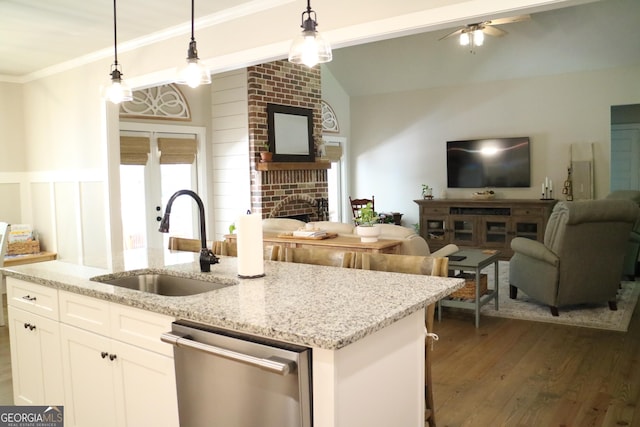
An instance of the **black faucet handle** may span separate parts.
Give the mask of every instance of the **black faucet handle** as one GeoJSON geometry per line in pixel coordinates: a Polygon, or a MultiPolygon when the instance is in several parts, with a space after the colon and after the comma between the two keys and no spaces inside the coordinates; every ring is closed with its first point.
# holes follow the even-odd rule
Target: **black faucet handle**
{"type": "Polygon", "coordinates": [[[213,264],[219,263],[219,259],[210,249],[206,248],[202,248],[200,252],[200,264],[201,272],[210,272],[210,266],[213,264]]]}

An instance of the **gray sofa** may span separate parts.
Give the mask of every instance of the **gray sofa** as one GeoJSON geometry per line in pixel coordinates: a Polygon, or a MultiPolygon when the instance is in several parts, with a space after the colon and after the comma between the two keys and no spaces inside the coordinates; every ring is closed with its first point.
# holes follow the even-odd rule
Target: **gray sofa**
{"type": "Polygon", "coordinates": [[[550,306],[552,315],[558,316],[558,307],[577,304],[608,302],[612,310],[617,309],[616,296],[619,287],[629,234],[639,214],[638,205],[629,200],[597,200],[591,201],[559,202],[554,208],[547,225],[544,238],[544,243],[520,237],[514,238],[511,243],[514,254],[510,261],[509,269],[510,297],[516,299],[518,288],[534,299],[550,306]]]}

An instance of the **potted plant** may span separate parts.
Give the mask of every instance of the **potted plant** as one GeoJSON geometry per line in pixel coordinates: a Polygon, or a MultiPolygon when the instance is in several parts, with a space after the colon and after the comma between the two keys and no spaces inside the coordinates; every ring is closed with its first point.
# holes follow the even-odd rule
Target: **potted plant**
{"type": "Polygon", "coordinates": [[[433,197],[433,189],[426,184],[422,184],[422,195],[424,199],[432,199],[433,197]]]}
{"type": "Polygon", "coordinates": [[[270,150],[270,148],[269,143],[266,141],[261,144],[261,145],[265,150],[259,152],[260,156],[260,161],[263,162],[271,162],[272,160],[273,154],[270,150]]]}
{"type": "Polygon", "coordinates": [[[378,224],[378,215],[374,212],[372,203],[370,202],[359,210],[359,215],[356,219],[357,224],[356,231],[361,238],[361,242],[366,243],[376,242],[380,233],[380,228],[378,224]]]}

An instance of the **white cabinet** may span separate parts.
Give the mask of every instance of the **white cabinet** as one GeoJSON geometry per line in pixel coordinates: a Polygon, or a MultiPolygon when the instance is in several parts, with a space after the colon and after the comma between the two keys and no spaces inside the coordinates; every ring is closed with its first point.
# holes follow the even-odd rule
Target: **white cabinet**
{"type": "Polygon", "coordinates": [[[57,291],[38,285],[8,278],[7,283],[8,309],[14,401],[15,405],[62,405],[64,401],[64,394],[57,305],[57,291]]]}
{"type": "Polygon", "coordinates": [[[175,427],[178,423],[177,400],[173,360],[170,346],[161,344],[159,337],[161,333],[169,330],[173,318],[80,295],[60,291],[60,304],[62,354],[65,373],[66,408],[67,426],[137,426],[146,425],[175,427]]]}

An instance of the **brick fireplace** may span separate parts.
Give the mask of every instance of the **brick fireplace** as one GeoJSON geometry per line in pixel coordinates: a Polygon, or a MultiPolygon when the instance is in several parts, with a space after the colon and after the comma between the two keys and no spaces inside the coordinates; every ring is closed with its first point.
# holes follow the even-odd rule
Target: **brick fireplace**
{"type": "Polygon", "coordinates": [[[259,160],[259,152],[267,149],[262,145],[268,141],[267,104],[271,103],[313,109],[313,125],[314,147],[318,146],[322,136],[321,97],[321,75],[319,67],[311,68],[282,61],[276,61],[247,68],[248,82],[249,132],[251,156],[251,211],[262,213],[263,218],[272,217],[289,217],[308,216],[309,220],[319,220],[318,200],[327,200],[328,194],[327,171],[323,169],[306,169],[257,171],[256,164],[259,160]]]}

